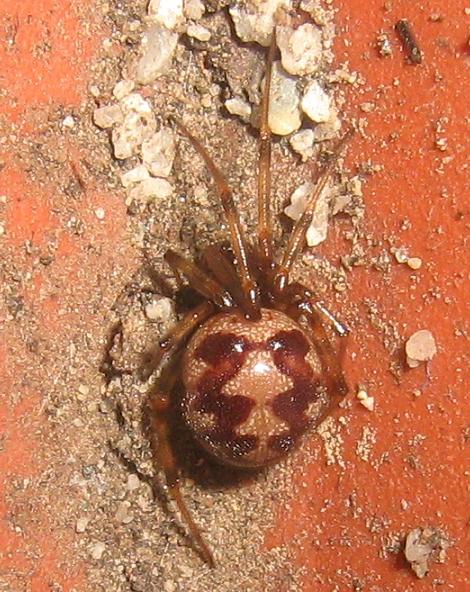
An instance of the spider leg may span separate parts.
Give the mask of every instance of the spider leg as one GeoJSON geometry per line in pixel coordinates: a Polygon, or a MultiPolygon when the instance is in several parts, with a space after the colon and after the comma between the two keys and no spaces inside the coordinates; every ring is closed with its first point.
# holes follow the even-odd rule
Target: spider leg
{"type": "Polygon", "coordinates": [[[218,306],[227,308],[234,306],[233,298],[229,292],[214,279],[208,275],[193,262],[174,251],[170,249],[165,253],[164,257],[174,271],[178,276],[182,275],[186,277],[191,287],[208,299],[212,301],[218,306]]]}
{"type": "MultiPolygon", "coordinates": [[[[174,499],[192,538],[197,544],[203,558],[213,568],[215,564],[212,554],[204,540],[185,503],[181,494],[177,464],[170,441],[169,432],[169,413],[171,405],[171,394],[178,376],[174,363],[169,362],[162,370],[160,375],[149,392],[149,404],[152,411],[152,420],[153,432],[156,436],[153,446],[154,457],[157,464],[164,472],[170,496],[174,499]]],[[[161,365],[165,356],[176,352],[182,345],[190,333],[213,312],[213,306],[211,302],[206,302],[182,319],[175,327],[160,347],[160,353],[154,357],[157,367],[161,365]]]]}
{"type": "Polygon", "coordinates": [[[322,301],[319,300],[312,303],[318,311],[327,319],[328,319],[335,330],[340,337],[344,338],[348,336],[351,330],[339,319],[326,307],[322,301]]]}
{"type": "Polygon", "coordinates": [[[310,290],[310,289],[298,282],[291,282],[286,288],[282,302],[289,304],[294,299],[308,299],[314,307],[326,318],[340,337],[345,337],[350,333],[350,329],[328,309],[319,296],[310,290]]]}
{"type": "Polygon", "coordinates": [[[304,212],[295,224],[287,245],[285,252],[275,277],[275,287],[277,292],[282,292],[287,286],[290,272],[294,263],[304,244],[306,233],[312,221],[316,203],[332,174],[337,161],[341,155],[346,144],[349,140],[353,133],[352,129],[345,134],[336,147],[332,156],[318,180],[316,185],[310,197],[304,212]]]}
{"type": "Polygon", "coordinates": [[[241,284],[245,302],[244,310],[248,317],[254,320],[261,318],[258,288],[254,280],[249,266],[247,244],[244,232],[241,223],[240,218],[234,203],[232,194],[227,182],[223,175],[201,143],[192,135],[182,123],[174,119],[175,123],[180,130],[189,140],[193,146],[203,158],[215,182],[227,220],[230,231],[232,248],[236,258],[236,264],[238,273],[241,279],[241,284]]]}
{"type": "Polygon", "coordinates": [[[226,247],[222,244],[213,244],[205,247],[202,257],[203,262],[219,283],[226,288],[233,297],[238,306],[243,307],[245,302],[239,278],[237,274],[226,247]]]}
{"type": "Polygon", "coordinates": [[[261,104],[260,123],[260,130],[258,170],[258,248],[265,262],[270,263],[273,257],[272,232],[271,187],[271,177],[270,173],[271,161],[271,131],[268,123],[270,94],[272,73],[272,66],[274,58],[276,46],[276,36],[274,27],[266,63],[265,82],[261,104]]]}
{"type": "Polygon", "coordinates": [[[146,352],[143,363],[143,368],[140,373],[143,380],[147,380],[150,376],[160,365],[165,357],[167,360],[176,350],[181,343],[193,332],[195,328],[204,322],[214,311],[214,306],[211,302],[205,301],[186,314],[180,322],[176,323],[154,348],[146,352]]]}

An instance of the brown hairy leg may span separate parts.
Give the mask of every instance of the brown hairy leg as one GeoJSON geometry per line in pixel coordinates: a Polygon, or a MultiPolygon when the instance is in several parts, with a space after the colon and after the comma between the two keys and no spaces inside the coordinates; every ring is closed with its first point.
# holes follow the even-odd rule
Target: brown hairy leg
{"type": "Polygon", "coordinates": [[[244,297],[244,304],[243,308],[248,318],[255,320],[259,319],[261,315],[260,310],[258,287],[252,276],[248,261],[248,256],[247,243],[238,212],[234,203],[232,193],[225,178],[208,153],[201,143],[192,135],[182,123],[173,119],[180,130],[189,140],[194,147],[203,158],[215,182],[230,230],[232,248],[236,258],[236,263],[238,274],[241,280],[241,284],[244,297]]]}
{"type": "Polygon", "coordinates": [[[243,309],[244,297],[241,287],[240,280],[237,274],[229,251],[223,244],[213,244],[206,247],[202,255],[202,262],[213,275],[220,284],[226,288],[231,295],[238,306],[243,309]]]}
{"type": "Polygon", "coordinates": [[[196,542],[203,558],[212,568],[215,564],[212,554],[204,540],[185,503],[181,494],[179,483],[179,474],[176,460],[171,446],[169,434],[170,428],[169,416],[171,404],[171,395],[178,377],[177,366],[180,362],[177,355],[164,366],[164,361],[171,355],[176,354],[191,333],[214,312],[214,305],[209,302],[205,302],[186,315],[170,332],[160,343],[153,355],[154,370],[158,369],[163,365],[160,376],[156,380],[149,393],[149,403],[152,413],[152,424],[154,437],[153,446],[154,458],[158,467],[163,470],[170,495],[175,501],[183,519],[189,530],[192,540],[196,542]]]}
{"type": "Polygon", "coordinates": [[[281,303],[280,310],[284,310],[295,301],[299,301],[308,300],[315,309],[323,315],[328,321],[340,337],[346,337],[350,332],[349,328],[329,310],[317,294],[299,282],[291,282],[286,288],[283,294],[283,297],[280,302],[281,303]]]}
{"type": "Polygon", "coordinates": [[[177,374],[174,364],[170,363],[162,371],[161,375],[150,392],[149,404],[152,411],[152,422],[153,432],[156,436],[153,443],[154,458],[157,466],[163,470],[170,496],[176,503],[184,522],[187,526],[191,537],[196,543],[205,562],[211,567],[215,567],[215,562],[212,553],[202,537],[200,530],[191,515],[182,496],[179,481],[179,473],[177,464],[170,441],[170,426],[169,415],[171,404],[171,393],[175,385],[177,374]]]}
{"type": "Polygon", "coordinates": [[[271,132],[268,122],[270,93],[272,73],[272,68],[276,47],[276,30],[274,27],[266,64],[265,81],[262,99],[260,116],[258,178],[258,249],[265,266],[271,264],[273,257],[272,230],[271,191],[271,176],[270,172],[271,164],[271,132]]]}
{"type": "Polygon", "coordinates": [[[188,280],[190,287],[212,302],[221,307],[230,307],[234,306],[234,302],[230,293],[214,279],[212,278],[195,263],[172,250],[168,250],[165,254],[164,257],[175,273],[179,276],[183,275],[188,280]]]}
{"type": "Polygon", "coordinates": [[[319,178],[302,215],[295,224],[291,234],[284,254],[275,276],[275,290],[278,294],[285,290],[288,284],[290,272],[297,257],[304,246],[306,233],[312,221],[315,207],[317,201],[332,174],[337,161],[341,155],[346,144],[354,132],[350,129],[339,142],[334,151],[332,156],[319,178]]]}
{"type": "Polygon", "coordinates": [[[163,360],[169,358],[192,332],[209,317],[213,314],[215,308],[212,302],[205,301],[187,313],[182,320],[176,323],[164,337],[160,340],[156,346],[150,349],[145,353],[143,361],[143,367],[140,373],[142,379],[147,380],[153,372],[159,368],[163,360]]]}

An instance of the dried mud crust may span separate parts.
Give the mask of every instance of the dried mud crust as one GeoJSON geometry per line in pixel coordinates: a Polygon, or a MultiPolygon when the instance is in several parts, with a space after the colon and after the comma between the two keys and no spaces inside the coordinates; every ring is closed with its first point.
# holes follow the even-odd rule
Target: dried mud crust
{"type": "MultiPolygon", "coordinates": [[[[32,370],[30,381],[42,382],[50,428],[43,459],[52,469],[39,483],[15,485],[10,495],[19,508],[24,487],[39,506],[53,508],[57,526],[75,528],[77,557],[86,561],[89,590],[138,591],[259,591],[298,590],[298,574],[286,548],[265,549],[264,538],[274,521],[274,504],[287,505],[294,494],[290,486],[292,471],[301,471],[303,462],[326,462],[317,444],[292,455],[284,462],[255,476],[239,475],[210,464],[195,447],[176,419],[174,440],[182,466],[184,496],[217,560],[217,570],[208,569],[191,547],[163,488],[155,500],[151,485],[155,472],[148,443],[145,398],[147,386],[137,378],[142,353],[164,333],[177,316],[158,283],[152,282],[145,268],[151,267],[154,274],[173,282],[161,256],[170,247],[194,256],[207,242],[226,238],[227,233],[213,187],[201,160],[184,141],[179,140],[176,159],[170,178],[173,190],[169,196],[143,204],[128,200],[129,237],[115,236],[115,249],[123,239],[134,259],[77,286],[57,285],[68,295],[64,315],[79,311],[84,320],[65,357],[60,340],[37,343],[27,308],[15,295],[15,282],[11,280],[10,313],[30,341],[31,352],[45,361],[32,370]],[[61,490],[61,502],[51,499],[61,490]]],[[[233,187],[249,234],[253,237],[256,187],[256,132],[225,112],[222,102],[235,87],[249,70],[263,71],[264,50],[237,42],[224,9],[225,2],[207,2],[204,24],[211,32],[211,41],[205,45],[181,35],[171,69],[148,87],[139,89],[150,101],[159,125],[166,124],[171,113],[183,119],[217,159],[233,187]]],[[[112,101],[112,89],[136,53],[145,20],[147,2],[97,3],[111,29],[100,59],[91,66],[94,79],[89,101],[74,117],[74,145],[79,147],[76,170],[62,157],[70,143],[64,112],[44,114],[44,140],[40,146],[25,142],[17,150],[33,181],[53,184],[59,191],[53,203],[70,232],[87,235],[87,224],[76,215],[74,200],[80,201],[91,187],[104,188],[123,200],[128,199],[118,180],[121,174],[139,163],[136,156],[120,162],[113,158],[107,135],[91,124],[94,109],[112,101]]],[[[347,274],[358,261],[375,263],[366,253],[374,242],[361,234],[363,207],[360,191],[352,191],[346,208],[337,220],[351,247],[336,264],[308,250],[295,271],[306,285],[314,282],[319,291],[329,293],[334,310],[346,302],[347,274]]],[[[290,192],[312,176],[312,165],[321,148],[304,164],[284,140],[276,140],[272,167],[276,212],[288,203],[290,192]]],[[[43,266],[54,265],[54,242],[25,255],[43,266]]],[[[336,457],[338,430],[325,424],[321,430],[330,457],[336,457]]],[[[17,278],[19,271],[7,261],[3,265],[6,277],[17,278]]],[[[285,242],[286,229],[278,225],[276,239],[278,248],[285,242]]],[[[345,195],[346,171],[338,186],[338,193],[345,195]]],[[[341,90],[336,88],[337,103],[341,104],[341,90]]],[[[101,258],[87,259],[99,267],[101,258]]],[[[346,313],[351,320],[354,312],[350,307],[346,313]]],[[[102,248],[91,242],[89,250],[102,248]]],[[[14,520],[21,522],[21,511],[14,520]]]]}

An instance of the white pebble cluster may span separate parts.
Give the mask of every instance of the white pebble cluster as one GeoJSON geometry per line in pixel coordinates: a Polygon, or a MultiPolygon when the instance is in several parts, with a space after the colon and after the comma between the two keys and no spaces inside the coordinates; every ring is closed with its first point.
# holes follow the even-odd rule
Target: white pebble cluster
{"type": "MultiPolygon", "coordinates": [[[[130,199],[145,203],[150,200],[168,197],[172,192],[172,186],[169,180],[175,155],[175,140],[173,130],[164,127],[159,129],[150,102],[135,89],[140,85],[148,85],[167,72],[171,66],[181,33],[200,42],[210,41],[211,31],[200,22],[206,10],[202,0],[150,0],[147,10],[147,24],[142,36],[139,55],[125,79],[119,81],[112,92],[117,102],[94,110],[94,121],[97,126],[110,130],[114,156],[122,160],[138,156],[141,163],[121,176],[122,183],[128,190],[130,199]]],[[[273,64],[269,119],[269,126],[274,134],[290,137],[290,145],[305,161],[313,155],[315,143],[334,137],[341,126],[332,98],[318,77],[324,65],[324,51],[328,46],[323,30],[328,21],[327,14],[316,0],[303,0],[300,7],[312,17],[312,22],[301,24],[293,22],[288,12],[292,9],[292,0],[243,0],[230,3],[229,11],[237,36],[243,41],[269,46],[274,25],[281,59],[273,64]],[[303,119],[311,124],[302,130],[303,119]]],[[[324,191],[317,204],[313,223],[307,234],[308,245],[314,246],[326,238],[329,210],[329,202],[324,191]]],[[[225,101],[226,110],[246,122],[255,121],[256,110],[245,98],[234,96],[225,101]]],[[[286,214],[295,219],[299,217],[306,203],[306,184],[292,194],[291,204],[286,208],[286,214]]]]}

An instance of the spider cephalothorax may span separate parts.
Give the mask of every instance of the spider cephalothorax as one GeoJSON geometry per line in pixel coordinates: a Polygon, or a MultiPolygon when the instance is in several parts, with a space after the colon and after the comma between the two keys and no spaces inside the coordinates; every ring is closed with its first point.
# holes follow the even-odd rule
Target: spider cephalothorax
{"type": "Polygon", "coordinates": [[[272,215],[270,207],[270,171],[271,149],[268,117],[271,70],[276,46],[274,33],[266,66],[266,80],[261,107],[258,200],[258,239],[255,245],[248,244],[229,188],[223,176],[203,147],[181,123],[175,122],[204,159],[215,180],[230,231],[230,245],[211,245],[205,249],[201,261],[193,262],[170,250],[164,257],[178,277],[185,277],[192,289],[204,299],[184,317],[158,345],[149,361],[149,370],[162,370],[149,396],[156,436],[155,449],[157,461],[165,472],[168,486],[206,561],[213,566],[214,559],[183,501],[178,484],[178,471],[168,435],[169,425],[168,417],[173,387],[181,373],[185,392],[181,404],[183,417],[195,438],[215,459],[224,464],[246,467],[262,467],[288,453],[308,429],[316,427],[348,392],[342,372],[341,355],[334,347],[323,325],[325,318],[344,336],[347,331],[305,286],[289,280],[292,266],[304,244],[306,231],[312,220],[315,202],[327,183],[346,138],[341,141],[319,179],[303,214],[296,223],[280,262],[274,258],[272,235],[272,215]],[[171,362],[182,358],[181,369],[171,362]],[[172,358],[185,347],[184,356],[172,358]]]}

